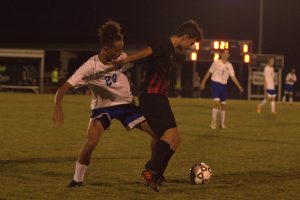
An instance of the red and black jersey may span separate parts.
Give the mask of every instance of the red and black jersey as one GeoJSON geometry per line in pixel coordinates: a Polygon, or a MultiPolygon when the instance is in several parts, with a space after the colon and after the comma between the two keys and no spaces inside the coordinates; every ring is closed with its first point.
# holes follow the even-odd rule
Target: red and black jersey
{"type": "Polygon", "coordinates": [[[155,42],[151,45],[150,46],[152,49],[152,54],[149,59],[147,65],[147,69],[146,76],[143,83],[141,89],[143,94],[144,93],[160,93],[166,95],[168,90],[170,79],[170,74],[174,61],[175,54],[175,50],[170,38],[165,38],[167,39],[162,39],[155,42]]]}

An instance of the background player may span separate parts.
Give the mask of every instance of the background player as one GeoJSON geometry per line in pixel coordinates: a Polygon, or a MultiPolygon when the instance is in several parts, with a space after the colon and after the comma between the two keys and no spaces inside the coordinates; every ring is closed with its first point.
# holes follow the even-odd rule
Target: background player
{"type": "Polygon", "coordinates": [[[275,78],[274,67],[274,63],[275,61],[273,57],[272,57],[268,59],[268,62],[264,69],[264,84],[265,94],[266,96],[264,100],[258,104],[256,109],[257,113],[261,113],[261,108],[268,102],[266,101],[270,101],[271,107],[271,112],[272,114],[276,114],[275,105],[275,100],[276,96],[275,85],[274,76],[275,78]]]}
{"type": "Polygon", "coordinates": [[[172,110],[171,109],[167,94],[170,78],[171,67],[173,66],[175,53],[175,47],[181,50],[189,48],[195,41],[199,41],[202,36],[202,31],[194,20],[190,20],[183,23],[177,30],[174,35],[169,38],[165,38],[153,42],[150,46],[123,59],[121,63],[122,64],[141,59],[149,56],[148,66],[145,80],[142,85],[141,92],[139,99],[141,108],[149,124],[155,135],[159,138],[152,158],[150,167],[142,172],[142,175],[147,183],[153,190],[158,192],[159,190],[157,183],[167,167],[169,161],[180,143],[180,137],[172,110]]]}
{"type": "Polygon", "coordinates": [[[289,98],[289,103],[292,104],[293,102],[293,92],[294,88],[293,88],[296,81],[297,81],[296,70],[295,68],[292,68],[290,72],[287,75],[285,79],[285,84],[284,95],[282,101],[283,102],[285,103],[286,99],[286,96],[290,97],[289,98]]]}
{"type": "Polygon", "coordinates": [[[211,91],[213,100],[212,115],[211,129],[216,129],[217,127],[217,117],[220,109],[221,115],[221,128],[227,128],[225,124],[225,107],[227,96],[227,84],[229,76],[230,76],[235,85],[237,86],[240,91],[240,92],[244,92],[242,87],[239,83],[235,75],[234,69],[232,65],[228,60],[230,56],[229,51],[224,49],[221,53],[221,59],[213,62],[201,83],[200,89],[201,87],[202,91],[205,87],[206,82],[211,75],[211,91]]]}
{"type": "MultiPolygon", "coordinates": [[[[65,94],[73,87],[77,88],[83,86],[88,86],[92,93],[93,97],[91,103],[91,115],[87,132],[86,140],[80,151],[78,159],[76,163],[74,178],[69,185],[71,187],[80,187],[84,179],[85,172],[90,163],[92,153],[99,141],[100,137],[105,130],[108,129],[113,119],[119,119],[126,128],[131,129],[135,127],[138,127],[148,133],[153,134],[139,108],[133,104],[133,97],[131,93],[128,78],[119,70],[114,70],[106,73],[111,67],[111,61],[117,59],[125,58],[127,54],[123,53],[124,46],[123,37],[120,31],[120,25],[117,23],[112,21],[108,21],[98,30],[100,39],[101,49],[100,53],[92,57],[83,64],[58,90],[55,98],[54,107],[53,120],[56,125],[62,125],[64,119],[61,102],[65,94]]],[[[155,138],[153,138],[153,147],[155,144],[155,138]]]]}

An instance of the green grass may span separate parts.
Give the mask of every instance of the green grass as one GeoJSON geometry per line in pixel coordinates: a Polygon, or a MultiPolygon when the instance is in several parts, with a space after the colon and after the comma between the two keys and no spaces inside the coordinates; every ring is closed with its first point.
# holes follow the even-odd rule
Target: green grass
{"type": "Polygon", "coordinates": [[[103,199],[108,200],[131,199],[157,199],[161,200],[210,199],[300,199],[300,133],[300,104],[296,103],[292,106],[277,103],[279,116],[271,116],[269,105],[265,107],[262,114],[254,113],[256,101],[240,101],[228,100],[226,121],[229,128],[225,130],[213,130],[209,128],[210,121],[211,99],[170,99],[175,114],[182,139],[182,144],[172,159],[166,172],[167,182],[158,194],[143,186],[139,176],[145,162],[150,157],[149,136],[137,130],[128,133],[118,121],[114,122],[109,131],[105,133],[93,155],[92,162],[86,175],[84,187],[69,190],[66,186],[73,176],[75,162],[80,148],[83,142],[89,116],[89,106],[90,96],[66,96],[63,105],[65,116],[65,124],[63,128],[57,129],[53,127],[51,119],[53,95],[20,94],[10,93],[0,93],[0,181],[0,199],[103,199]],[[212,182],[206,185],[193,185],[189,183],[188,170],[196,162],[204,162],[210,165],[213,171],[212,182]]]}

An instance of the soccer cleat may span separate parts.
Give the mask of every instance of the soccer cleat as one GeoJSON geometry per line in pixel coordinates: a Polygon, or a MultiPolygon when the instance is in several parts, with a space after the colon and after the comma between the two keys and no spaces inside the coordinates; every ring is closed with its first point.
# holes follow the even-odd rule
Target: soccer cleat
{"type": "Polygon", "coordinates": [[[79,187],[82,185],[82,182],[77,182],[73,180],[68,184],[68,187],[72,188],[79,187]]]}
{"type": "Polygon", "coordinates": [[[256,112],[260,114],[261,112],[261,110],[259,106],[256,107],[256,112]]]}
{"type": "Polygon", "coordinates": [[[213,129],[216,129],[217,128],[217,124],[216,121],[212,121],[210,126],[212,130],[213,129]]]}
{"type": "Polygon", "coordinates": [[[147,162],[144,167],[145,167],[146,170],[150,170],[150,169],[152,165],[151,161],[150,160],[148,161],[147,162]]]}
{"type": "Polygon", "coordinates": [[[156,183],[158,186],[162,186],[165,181],[166,183],[166,178],[164,176],[160,176],[156,181],[156,183]]]}
{"type": "Polygon", "coordinates": [[[144,170],[141,175],[144,179],[146,181],[145,186],[148,186],[149,187],[156,192],[159,192],[159,188],[156,182],[153,172],[150,170],[144,170]]]}

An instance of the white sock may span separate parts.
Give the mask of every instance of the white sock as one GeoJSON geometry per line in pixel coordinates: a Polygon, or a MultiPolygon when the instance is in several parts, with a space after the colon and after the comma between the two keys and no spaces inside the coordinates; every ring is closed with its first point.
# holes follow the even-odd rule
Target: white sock
{"type": "Polygon", "coordinates": [[[265,98],[264,100],[260,102],[258,106],[259,106],[260,109],[263,105],[264,106],[267,102],[265,98]]]}
{"type": "Polygon", "coordinates": [[[77,160],[76,164],[74,176],[74,181],[79,182],[83,182],[84,179],[84,175],[88,167],[88,166],[80,164],[77,160]]]}
{"type": "Polygon", "coordinates": [[[275,101],[271,101],[271,112],[274,113],[275,113],[275,101]]]}
{"type": "Polygon", "coordinates": [[[224,125],[225,119],[225,110],[221,110],[221,124],[224,125]]]}
{"type": "Polygon", "coordinates": [[[293,101],[293,97],[291,95],[289,98],[289,103],[292,103],[293,101]]]}
{"type": "Polygon", "coordinates": [[[216,122],[217,118],[217,116],[219,109],[213,108],[212,111],[212,121],[216,122]]]}
{"type": "Polygon", "coordinates": [[[283,102],[287,101],[286,100],[286,96],[284,94],[282,101],[283,102]]]}

